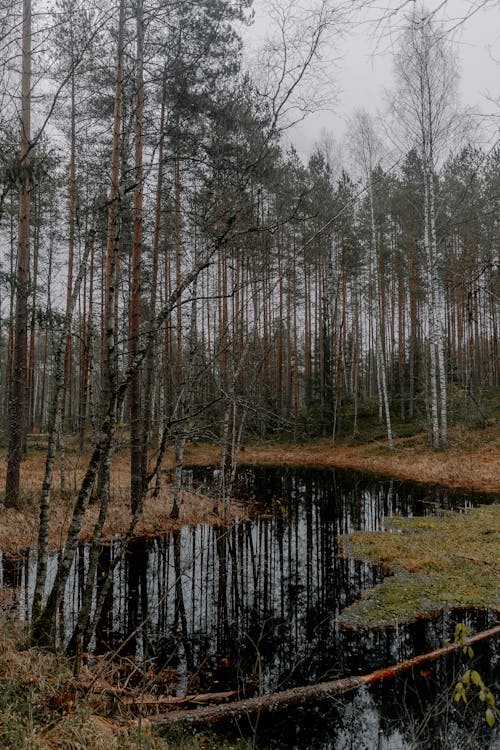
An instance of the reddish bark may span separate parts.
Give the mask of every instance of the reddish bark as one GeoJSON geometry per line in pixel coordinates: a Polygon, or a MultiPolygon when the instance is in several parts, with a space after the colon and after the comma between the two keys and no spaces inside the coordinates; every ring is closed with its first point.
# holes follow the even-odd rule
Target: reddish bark
{"type": "Polygon", "coordinates": [[[20,157],[21,177],[19,199],[18,244],[16,279],[17,290],[16,296],[12,367],[8,406],[8,424],[9,440],[5,492],[5,506],[10,507],[18,507],[20,490],[20,467],[26,428],[27,343],[28,311],[30,271],[30,214],[31,190],[31,87],[31,0],[23,0],[22,73],[21,90],[20,157]]]}

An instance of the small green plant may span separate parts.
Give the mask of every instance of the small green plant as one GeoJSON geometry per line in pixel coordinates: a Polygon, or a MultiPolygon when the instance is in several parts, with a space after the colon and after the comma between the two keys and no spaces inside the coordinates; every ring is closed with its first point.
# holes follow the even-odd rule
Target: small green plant
{"type": "MultiPolygon", "coordinates": [[[[460,646],[464,655],[468,656],[468,658],[473,658],[474,654],[472,647],[466,643],[467,639],[470,634],[470,630],[465,624],[461,623],[457,623],[456,627],[455,627],[453,643],[460,646]]],[[[449,640],[446,645],[450,644],[449,640]]]]}
{"type": "MultiPolygon", "coordinates": [[[[473,669],[467,669],[457,682],[454,688],[453,701],[457,704],[463,703],[466,704],[471,696],[476,697],[485,705],[485,721],[491,729],[500,718],[500,712],[496,705],[495,697],[491,691],[485,684],[479,672],[473,669]]],[[[454,642],[461,646],[463,654],[467,656],[470,660],[474,655],[472,647],[466,643],[469,633],[468,627],[462,623],[458,623],[455,628],[454,637],[454,642]]]]}

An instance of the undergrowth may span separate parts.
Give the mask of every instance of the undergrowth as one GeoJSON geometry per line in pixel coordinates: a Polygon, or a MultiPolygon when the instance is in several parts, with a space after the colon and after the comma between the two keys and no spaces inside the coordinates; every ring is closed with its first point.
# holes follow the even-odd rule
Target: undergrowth
{"type": "Polygon", "coordinates": [[[160,736],[149,721],[138,722],[137,717],[121,706],[119,710],[103,697],[83,690],[73,676],[69,660],[55,654],[27,647],[23,632],[4,611],[0,616],[0,749],[5,750],[125,750],[211,750],[243,750],[248,746],[242,742],[228,742],[213,735],[195,735],[177,732],[167,737],[160,736]]]}

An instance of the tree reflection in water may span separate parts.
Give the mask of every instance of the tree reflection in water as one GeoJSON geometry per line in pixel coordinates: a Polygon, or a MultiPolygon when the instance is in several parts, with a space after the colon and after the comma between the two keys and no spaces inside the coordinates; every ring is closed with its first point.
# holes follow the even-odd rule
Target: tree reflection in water
{"type": "MultiPolygon", "coordinates": [[[[136,541],[114,571],[114,577],[93,646],[100,653],[118,649],[122,655],[154,661],[156,668],[174,667],[179,677],[178,691],[242,689],[267,692],[356,672],[366,672],[439,646],[451,635],[454,619],[450,616],[388,631],[340,631],[335,616],[365,590],[381,580],[381,572],[364,563],[339,557],[337,536],[356,530],[374,530],[382,528],[386,517],[396,513],[408,516],[433,513],[436,501],[448,505],[466,501],[456,497],[440,497],[432,491],[335,471],[258,470],[242,472],[239,489],[260,511],[249,521],[240,521],[228,528],[206,526],[188,527],[156,539],[136,541]]],[[[399,736],[394,721],[395,705],[402,707],[401,691],[410,692],[409,683],[401,680],[371,692],[361,692],[345,702],[306,708],[307,722],[300,712],[292,719],[273,720],[273,733],[279,730],[286,747],[363,747],[363,736],[376,732],[377,744],[365,747],[411,747],[406,738],[400,746],[381,744],[385,730],[380,714],[385,716],[394,738],[399,736]],[[357,705],[363,716],[355,744],[347,744],[359,716],[352,713],[357,705]],[[334,731],[337,745],[330,744],[334,731]]],[[[34,557],[28,553],[24,561],[3,564],[3,583],[19,587],[24,615],[34,580],[34,557]]],[[[61,621],[67,635],[71,633],[75,612],[84,587],[87,553],[82,547],[65,599],[61,621]]],[[[112,561],[116,550],[112,544],[102,547],[98,580],[112,561]]],[[[498,656],[492,645],[486,646],[493,679],[498,668],[498,656]]],[[[413,686],[414,704],[435,700],[426,686],[423,697],[413,686]]],[[[439,673],[439,666],[432,672],[432,686],[447,682],[448,672],[439,673]]],[[[471,623],[475,630],[492,623],[481,620],[471,623]]],[[[409,714],[397,720],[410,726],[409,714]]]]}

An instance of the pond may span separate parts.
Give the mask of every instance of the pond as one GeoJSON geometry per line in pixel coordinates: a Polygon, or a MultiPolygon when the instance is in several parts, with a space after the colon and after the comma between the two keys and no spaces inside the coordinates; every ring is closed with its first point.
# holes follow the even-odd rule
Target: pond
{"type": "MultiPolygon", "coordinates": [[[[114,651],[175,675],[177,693],[241,689],[249,694],[279,690],[355,673],[366,673],[440,646],[451,636],[455,622],[467,620],[473,630],[485,629],[494,621],[488,613],[446,613],[439,618],[389,630],[355,631],[339,628],[336,619],[340,611],[383,578],[381,571],[365,563],[344,559],[339,553],[337,536],[355,530],[376,530],[383,527],[385,518],[395,513],[407,516],[433,514],[440,507],[461,507],[477,502],[477,498],[341,471],[257,469],[243,471],[238,478],[238,492],[259,509],[249,521],[238,521],[229,529],[200,525],[154,539],[136,541],[114,571],[113,582],[93,646],[95,653],[114,651]]],[[[403,679],[326,705],[310,706],[291,717],[260,723],[258,742],[298,748],[394,748],[398,750],[413,747],[411,735],[436,703],[434,691],[449,692],[450,671],[435,667],[417,683],[403,679]]],[[[18,588],[20,616],[27,617],[34,582],[36,559],[29,551],[19,561],[3,560],[0,584],[18,588]]],[[[61,638],[71,633],[84,584],[88,550],[82,545],[68,585],[61,615],[61,638]]],[[[485,678],[499,684],[499,648],[487,643],[476,655],[482,655],[485,678]]],[[[100,565],[103,573],[117,552],[111,543],[102,547],[100,565]]],[[[196,472],[189,478],[198,485],[210,483],[211,472],[196,472]]]]}

